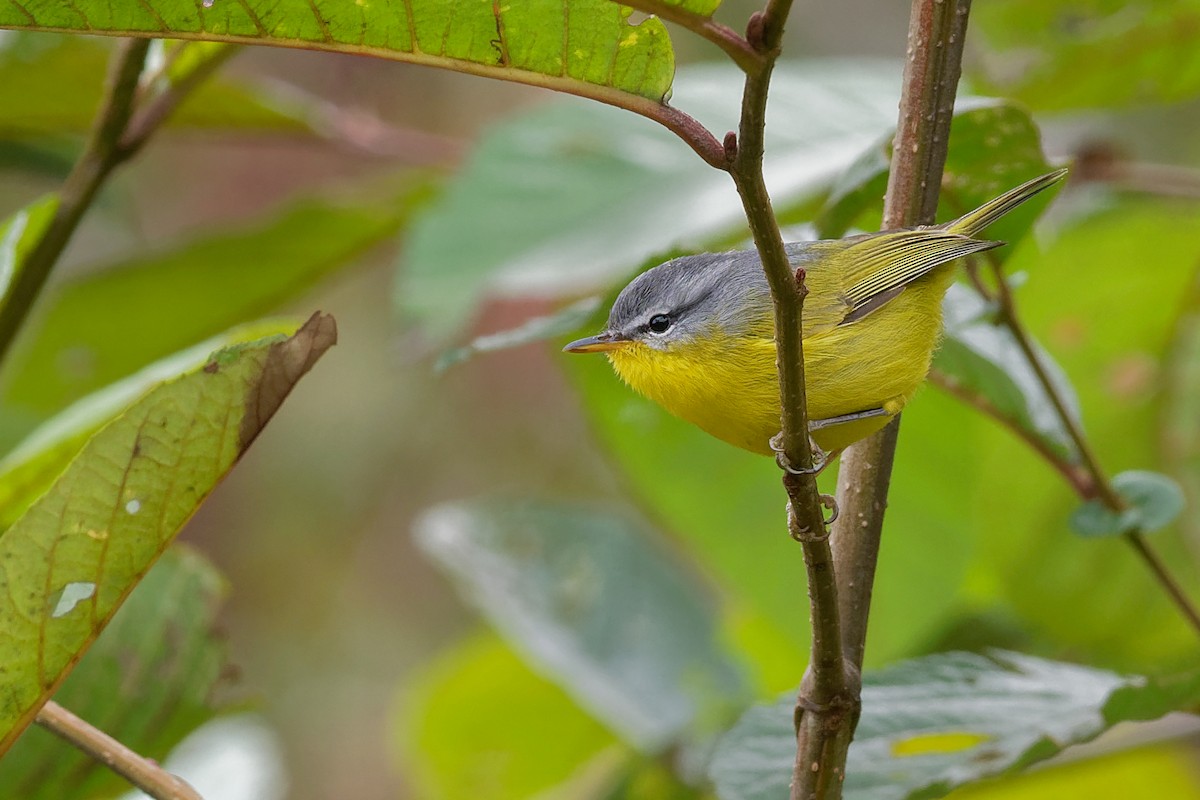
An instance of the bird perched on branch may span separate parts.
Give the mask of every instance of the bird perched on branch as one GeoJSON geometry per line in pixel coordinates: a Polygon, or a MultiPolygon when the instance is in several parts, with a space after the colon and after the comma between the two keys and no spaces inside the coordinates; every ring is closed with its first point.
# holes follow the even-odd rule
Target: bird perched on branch
{"type": "MultiPolygon", "coordinates": [[[[953,221],[940,225],[785,245],[791,267],[804,270],[808,292],[801,312],[807,406],[813,443],[821,450],[836,452],[878,430],[899,413],[925,379],[941,333],[943,296],[955,278],[954,260],[1004,244],[978,237],[990,224],[1035,195],[1062,180],[1064,169],[1028,181],[953,221]]],[[[619,293],[602,332],[570,343],[563,349],[572,353],[604,352],[623,381],[672,413],[732,445],[770,455],[772,438],[780,429],[780,405],[772,299],[757,251],[747,250],[676,258],[642,273],[619,293]]]]}

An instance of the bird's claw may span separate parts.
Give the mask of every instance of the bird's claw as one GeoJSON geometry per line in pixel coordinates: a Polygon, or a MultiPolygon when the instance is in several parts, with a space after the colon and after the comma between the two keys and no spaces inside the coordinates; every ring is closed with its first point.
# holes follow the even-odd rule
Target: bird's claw
{"type": "Polygon", "coordinates": [[[831,512],[830,516],[824,519],[819,533],[815,533],[810,529],[800,524],[795,514],[793,506],[789,502],[788,509],[788,525],[791,536],[796,541],[802,543],[817,543],[827,541],[831,534],[829,528],[839,516],[839,509],[837,501],[831,494],[818,494],[820,503],[831,512]]]}
{"type": "Polygon", "coordinates": [[[839,514],[839,506],[835,497],[829,494],[819,494],[819,498],[823,506],[831,512],[829,517],[823,521],[826,526],[832,525],[838,518],[839,514]]]}
{"type": "Polygon", "coordinates": [[[808,468],[796,468],[789,460],[784,450],[782,442],[782,431],[769,439],[769,447],[775,454],[778,466],[786,472],[792,475],[819,475],[829,463],[830,457],[810,436],[809,443],[813,458],[813,465],[808,468]]]}

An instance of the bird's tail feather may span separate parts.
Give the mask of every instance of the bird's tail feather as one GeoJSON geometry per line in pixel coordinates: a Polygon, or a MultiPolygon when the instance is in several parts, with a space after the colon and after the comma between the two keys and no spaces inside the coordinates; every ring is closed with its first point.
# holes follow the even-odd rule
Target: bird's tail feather
{"type": "Polygon", "coordinates": [[[971,237],[981,232],[994,222],[1030,198],[1057,183],[1066,175],[1068,170],[1064,168],[1033,179],[1005,193],[957,219],[943,226],[947,231],[971,237]]]}

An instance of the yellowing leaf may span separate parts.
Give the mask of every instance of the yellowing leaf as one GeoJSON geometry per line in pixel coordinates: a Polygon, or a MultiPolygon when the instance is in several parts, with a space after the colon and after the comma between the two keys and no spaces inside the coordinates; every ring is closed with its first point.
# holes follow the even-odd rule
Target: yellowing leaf
{"type": "Polygon", "coordinates": [[[90,439],[52,487],[0,537],[0,748],[1,755],[29,723],[205,497],[239,458],[296,382],[337,339],[333,318],[315,315],[290,338],[275,337],[217,351],[204,367],[158,386],[90,439]]]}

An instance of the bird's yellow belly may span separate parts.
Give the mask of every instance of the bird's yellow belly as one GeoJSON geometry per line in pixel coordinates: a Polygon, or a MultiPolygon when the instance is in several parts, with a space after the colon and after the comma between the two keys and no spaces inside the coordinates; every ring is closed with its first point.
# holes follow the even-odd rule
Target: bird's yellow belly
{"type": "MultiPolygon", "coordinates": [[[[940,299],[924,296],[941,288],[917,284],[861,322],[834,328],[804,339],[807,400],[810,420],[823,420],[883,407],[888,414],[813,430],[813,440],[826,451],[837,451],[881,428],[901,410],[926,377],[940,331],[940,299]]],[[[769,439],[781,429],[775,343],[767,337],[713,338],[665,353],[641,345],[609,353],[614,369],[633,388],[663,406],[666,410],[732,445],[769,455],[769,439]]]]}

